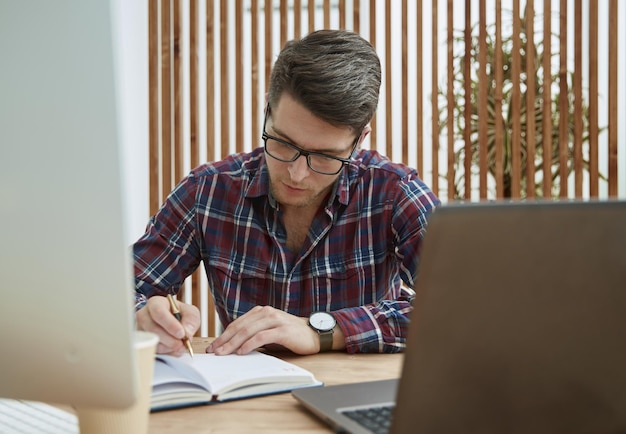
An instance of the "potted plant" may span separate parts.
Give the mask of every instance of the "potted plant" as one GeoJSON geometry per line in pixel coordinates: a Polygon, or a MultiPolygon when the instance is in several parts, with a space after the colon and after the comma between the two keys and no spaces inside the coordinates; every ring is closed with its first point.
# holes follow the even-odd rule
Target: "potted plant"
{"type": "MultiPolygon", "coordinates": [[[[512,132],[513,116],[519,116],[521,125],[520,147],[521,151],[521,197],[543,197],[543,159],[550,158],[552,196],[558,195],[560,183],[559,149],[560,97],[568,98],[568,111],[564,116],[568,126],[568,175],[573,169],[574,122],[583,122],[583,147],[588,141],[588,115],[589,107],[585,97],[582,102],[583,119],[574,119],[573,73],[567,72],[568,95],[560,95],[558,74],[550,72],[552,87],[551,109],[547,114],[543,109],[542,93],[544,84],[543,59],[544,53],[544,41],[536,42],[534,49],[534,69],[535,73],[534,88],[534,114],[535,126],[534,131],[527,131],[528,114],[526,94],[528,85],[526,70],[527,60],[525,15],[521,18],[520,45],[520,87],[521,95],[519,112],[514,110],[512,103],[513,85],[512,81],[513,39],[511,35],[502,37],[502,62],[503,74],[501,112],[495,113],[495,24],[487,26],[486,46],[488,91],[487,102],[488,113],[487,130],[488,176],[494,180],[496,171],[496,142],[495,138],[496,120],[499,116],[504,128],[503,153],[503,197],[511,198],[512,172],[512,132]],[[543,116],[549,116],[552,127],[552,138],[551,155],[543,156],[543,116]],[[529,134],[535,134],[535,154],[532,161],[528,161],[527,147],[529,134]],[[530,163],[533,168],[535,192],[527,191],[527,167],[530,163]]],[[[454,156],[454,175],[446,178],[454,180],[455,199],[469,199],[464,196],[465,168],[465,153],[464,130],[469,127],[471,146],[471,168],[473,176],[478,174],[479,139],[478,80],[479,74],[478,30],[473,28],[470,50],[471,92],[469,99],[471,114],[470,124],[466,125],[464,116],[465,106],[464,75],[465,61],[464,52],[454,57],[453,70],[454,77],[453,90],[455,104],[453,108],[454,120],[454,141],[458,144],[454,156]]],[[[440,131],[444,131],[447,124],[446,89],[440,89],[439,93],[444,103],[439,113],[440,131]]],[[[454,45],[464,50],[465,44],[462,35],[455,37],[454,45]]],[[[589,161],[583,158],[583,168],[588,171],[589,161]]]]}

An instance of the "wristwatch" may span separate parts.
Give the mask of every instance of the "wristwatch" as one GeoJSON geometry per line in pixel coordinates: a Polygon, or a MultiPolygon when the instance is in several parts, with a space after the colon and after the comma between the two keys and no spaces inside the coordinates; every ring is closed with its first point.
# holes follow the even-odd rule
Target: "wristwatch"
{"type": "Polygon", "coordinates": [[[309,326],[319,333],[320,341],[320,352],[324,352],[332,350],[333,338],[333,332],[336,325],[336,320],[330,313],[318,311],[319,312],[313,312],[309,317],[309,326]]]}

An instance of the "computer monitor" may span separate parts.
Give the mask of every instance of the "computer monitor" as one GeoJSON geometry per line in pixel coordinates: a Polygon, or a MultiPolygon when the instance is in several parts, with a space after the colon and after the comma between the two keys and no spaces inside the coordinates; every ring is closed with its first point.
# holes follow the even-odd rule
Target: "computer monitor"
{"type": "Polygon", "coordinates": [[[132,346],[133,315],[131,258],[124,231],[124,207],[116,90],[116,74],[110,1],[94,0],[58,1],[2,1],[0,8],[0,397],[79,405],[85,407],[122,408],[134,403],[136,393],[136,376],[132,346]]]}

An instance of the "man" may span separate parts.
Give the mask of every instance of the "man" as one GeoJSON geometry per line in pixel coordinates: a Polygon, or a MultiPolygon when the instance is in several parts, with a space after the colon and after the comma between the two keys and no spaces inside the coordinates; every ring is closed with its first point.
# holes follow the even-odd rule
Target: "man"
{"type": "Polygon", "coordinates": [[[194,335],[200,323],[198,308],[180,302],[182,325],[171,315],[165,294],[176,294],[185,278],[203,261],[218,314],[225,330],[206,350],[217,354],[246,353],[262,346],[279,346],[300,354],[312,354],[333,349],[351,352],[400,352],[404,347],[416,270],[427,217],[440,202],[412,169],[391,162],[374,151],[358,149],[370,130],[369,123],[377,108],[381,77],[380,61],[373,47],[356,33],[325,30],[286,44],[276,61],[270,79],[262,138],[265,146],[198,167],[175,188],[156,215],[151,218],[145,234],[134,246],[138,327],[160,335],[159,353],[183,354],[182,338],[194,335]]]}

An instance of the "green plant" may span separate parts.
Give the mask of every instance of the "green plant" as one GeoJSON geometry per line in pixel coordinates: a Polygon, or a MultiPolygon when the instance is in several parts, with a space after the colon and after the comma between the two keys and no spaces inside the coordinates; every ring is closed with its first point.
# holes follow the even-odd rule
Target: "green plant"
{"type": "MultiPolygon", "coordinates": [[[[512,103],[513,87],[512,72],[513,50],[513,39],[511,35],[502,37],[502,111],[496,114],[495,75],[495,24],[488,26],[486,45],[488,95],[487,100],[487,145],[488,175],[495,180],[496,166],[496,118],[500,117],[503,127],[503,197],[511,197],[512,179],[512,134],[513,116],[519,116],[521,125],[520,148],[521,172],[521,197],[543,196],[543,127],[543,117],[549,115],[552,126],[550,165],[553,197],[558,195],[560,183],[559,150],[560,97],[559,76],[551,72],[551,109],[548,115],[544,112],[542,98],[544,79],[543,65],[544,41],[537,41],[534,46],[534,114],[535,126],[534,131],[527,131],[528,115],[526,95],[529,81],[526,74],[527,58],[526,48],[527,36],[524,15],[521,19],[520,44],[520,107],[516,110],[512,103]],[[535,152],[533,161],[528,161],[528,134],[535,134],[535,152]],[[531,163],[533,168],[535,192],[528,191],[527,167],[531,163]]],[[[478,76],[479,72],[478,32],[476,26],[472,31],[469,61],[470,67],[471,92],[469,98],[471,116],[470,125],[465,125],[465,107],[464,74],[465,64],[463,35],[456,36],[454,41],[455,53],[453,67],[454,80],[453,89],[455,104],[453,108],[454,124],[454,140],[457,145],[454,157],[454,174],[446,177],[454,180],[455,199],[464,199],[465,167],[464,130],[469,127],[471,147],[471,165],[472,175],[477,175],[479,154],[478,76]]],[[[576,121],[583,122],[583,147],[588,141],[588,104],[584,96],[582,102],[583,119],[575,119],[574,112],[573,74],[569,71],[566,75],[568,83],[568,111],[566,115],[568,134],[567,148],[568,158],[568,174],[573,171],[573,161],[574,125],[576,121]]],[[[446,129],[447,122],[447,109],[445,102],[439,114],[441,132],[446,129]]],[[[440,99],[445,100],[447,91],[440,88],[440,99]]],[[[589,163],[587,159],[583,159],[583,168],[587,171],[589,163]]]]}

